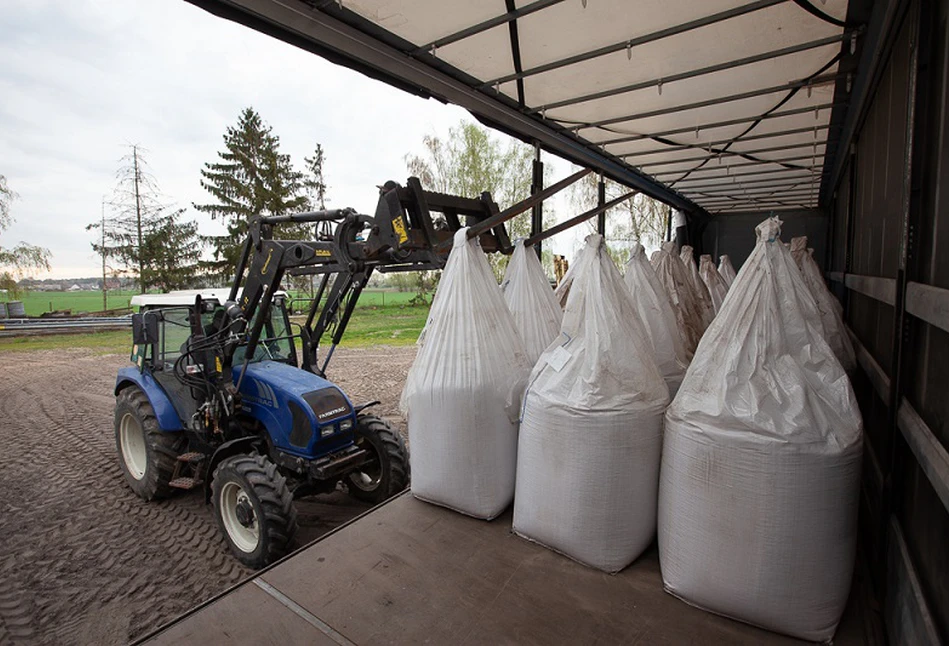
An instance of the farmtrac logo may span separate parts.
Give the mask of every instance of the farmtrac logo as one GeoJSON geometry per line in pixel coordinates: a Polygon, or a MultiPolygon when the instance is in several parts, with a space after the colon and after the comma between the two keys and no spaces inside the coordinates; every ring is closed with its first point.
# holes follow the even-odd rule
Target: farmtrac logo
{"type": "Polygon", "coordinates": [[[337,408],[318,414],[318,419],[322,420],[342,412],[345,412],[346,408],[342,406],[337,408]]]}

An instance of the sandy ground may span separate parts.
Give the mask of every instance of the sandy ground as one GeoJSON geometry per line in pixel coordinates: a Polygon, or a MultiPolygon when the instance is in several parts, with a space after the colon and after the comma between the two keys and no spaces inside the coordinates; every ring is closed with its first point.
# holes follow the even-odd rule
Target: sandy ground
{"type": "MultiPolygon", "coordinates": [[[[63,352],[0,353],[0,643],[101,644],[128,643],[248,576],[250,572],[231,557],[200,491],[187,492],[161,502],[146,503],[134,495],[125,484],[117,461],[113,428],[113,387],[116,370],[127,363],[126,356],[101,356],[79,349],[63,352]]],[[[340,350],[331,362],[328,377],[338,383],[356,403],[379,399],[375,412],[406,429],[398,411],[398,399],[416,347],[340,350]]],[[[295,547],[300,547],[368,508],[341,492],[298,501],[300,528],[295,547]]]]}

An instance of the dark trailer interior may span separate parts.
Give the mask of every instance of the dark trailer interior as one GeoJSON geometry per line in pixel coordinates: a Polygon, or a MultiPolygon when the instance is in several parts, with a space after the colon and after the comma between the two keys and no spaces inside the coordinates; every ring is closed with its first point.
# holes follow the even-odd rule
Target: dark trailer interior
{"type": "MultiPolygon", "coordinates": [[[[754,245],[754,225],[772,213],[784,220],[783,239],[805,234],[844,309],[862,369],[852,379],[864,418],[865,444],[857,580],[837,643],[935,644],[949,640],[949,429],[949,261],[938,249],[949,227],[947,101],[949,60],[949,2],[940,0],[709,0],[702,2],[635,0],[190,0],[200,7],[412,93],[463,106],[481,122],[657,199],[680,213],[673,236],[702,253],[728,254],[738,266],[754,245]]],[[[596,575],[510,536],[501,519],[486,525],[402,496],[363,516],[152,636],[159,641],[222,635],[223,617],[245,631],[229,632],[232,642],[282,639],[320,643],[435,641],[498,642],[604,641],[782,643],[782,638],[699,612],[661,593],[654,553],[615,578],[596,575]],[[548,574],[514,585],[497,568],[519,568],[529,562],[548,574]],[[548,615],[527,606],[524,598],[550,601],[548,615]],[[644,632],[629,622],[630,612],[650,627],[644,632]]],[[[534,207],[534,235],[543,236],[540,207],[534,207]]],[[[540,193],[543,172],[537,172],[533,188],[540,193]]]]}

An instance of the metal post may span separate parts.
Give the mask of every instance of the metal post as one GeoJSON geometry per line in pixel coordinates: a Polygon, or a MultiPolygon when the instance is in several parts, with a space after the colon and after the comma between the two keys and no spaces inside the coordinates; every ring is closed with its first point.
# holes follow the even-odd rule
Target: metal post
{"type": "Polygon", "coordinates": [[[926,119],[926,110],[928,94],[928,75],[920,76],[920,68],[926,69],[930,53],[929,32],[933,23],[925,2],[912,5],[907,19],[912,21],[911,25],[908,90],[906,99],[905,148],[903,162],[902,206],[900,256],[896,280],[896,291],[893,312],[891,363],[889,367],[890,387],[887,415],[887,424],[889,432],[889,461],[885,468],[883,494],[883,509],[880,515],[881,535],[887,537],[881,543],[880,557],[884,563],[889,537],[885,530],[890,518],[899,511],[905,471],[905,460],[909,450],[904,441],[898,423],[898,411],[904,395],[906,377],[913,365],[913,359],[906,350],[912,347],[912,323],[906,312],[905,296],[907,283],[917,278],[918,258],[917,246],[921,204],[921,187],[928,131],[926,119]]]}
{"type": "MultiPolygon", "coordinates": [[[[606,202],[605,180],[602,174],[600,174],[597,187],[598,197],[598,206],[603,206],[606,202]]],[[[598,214],[597,225],[597,232],[601,235],[605,237],[606,233],[606,212],[604,211],[598,214]]]]}
{"type": "MultiPolygon", "coordinates": [[[[543,190],[544,166],[541,160],[541,150],[539,145],[535,143],[535,158],[533,162],[533,169],[531,189],[531,194],[533,195],[543,190]]],[[[537,236],[543,231],[543,203],[541,202],[534,206],[532,210],[531,227],[531,236],[537,236]]],[[[538,259],[542,258],[541,242],[539,242],[534,246],[538,259]]]]}

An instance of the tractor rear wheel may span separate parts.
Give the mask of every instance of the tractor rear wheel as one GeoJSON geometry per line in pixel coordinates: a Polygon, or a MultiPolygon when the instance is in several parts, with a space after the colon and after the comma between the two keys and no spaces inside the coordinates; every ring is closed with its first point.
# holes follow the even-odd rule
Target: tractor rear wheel
{"type": "Polygon", "coordinates": [[[346,477],[346,483],[350,495],[360,501],[377,504],[404,490],[408,484],[410,471],[407,449],[401,435],[384,420],[373,415],[358,415],[355,433],[357,446],[368,451],[371,459],[346,477]]]}
{"type": "Polygon", "coordinates": [[[212,482],[212,502],[218,524],[232,553],[244,564],[255,569],[265,567],[285,555],[297,529],[297,519],[292,496],[285,479],[274,463],[264,456],[241,454],[224,459],[215,470],[212,482]]]}
{"type": "Polygon", "coordinates": [[[146,501],[169,496],[173,491],[169,485],[174,470],[178,452],[175,448],[178,441],[176,434],[163,432],[159,426],[153,408],[144,392],[136,386],[128,386],[117,395],[114,417],[115,440],[121,468],[127,483],[134,492],[146,501]]]}

